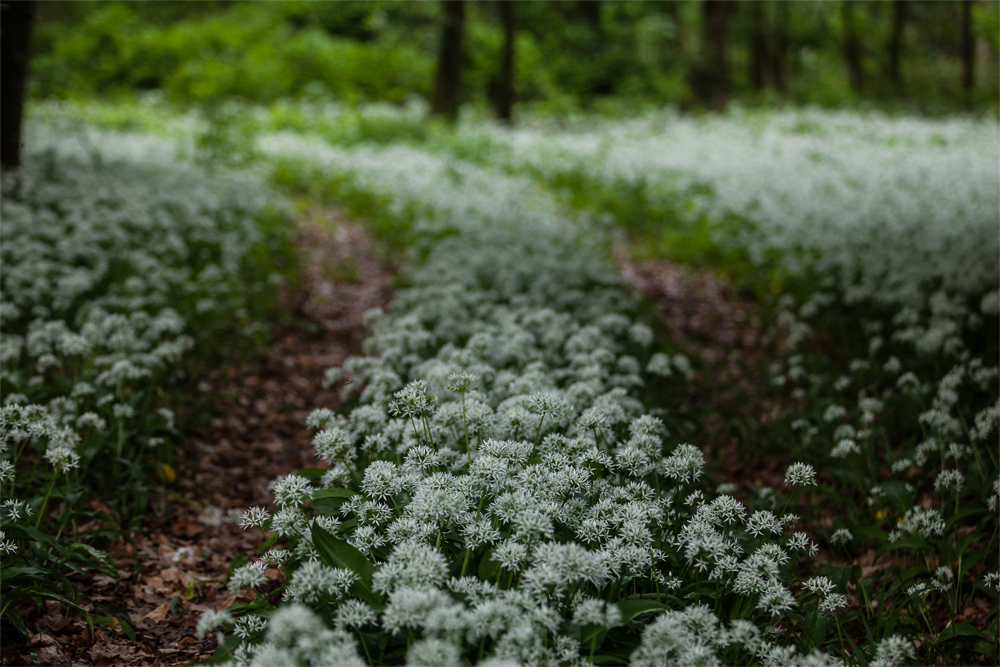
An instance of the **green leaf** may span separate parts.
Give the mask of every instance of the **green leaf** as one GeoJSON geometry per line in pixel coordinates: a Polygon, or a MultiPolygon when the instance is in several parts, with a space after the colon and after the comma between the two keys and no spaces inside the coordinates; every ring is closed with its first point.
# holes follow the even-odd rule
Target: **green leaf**
{"type": "Polygon", "coordinates": [[[910,536],[886,544],[881,547],[876,554],[874,561],[876,561],[885,553],[896,550],[905,549],[911,549],[920,552],[932,553],[934,549],[923,537],[915,536],[910,536]]]}
{"type": "Polygon", "coordinates": [[[271,606],[267,600],[267,596],[258,596],[254,601],[247,603],[240,603],[234,604],[224,610],[232,614],[239,614],[247,612],[255,612],[269,608],[271,606]]]}
{"type": "Polygon", "coordinates": [[[0,568],[0,579],[3,583],[8,584],[22,577],[36,578],[41,577],[43,579],[49,575],[48,571],[42,568],[31,566],[11,566],[9,567],[0,568]]]}
{"type": "Polygon", "coordinates": [[[358,494],[357,493],[348,489],[336,488],[327,488],[314,491],[311,496],[313,499],[328,498],[350,498],[358,494]]]}
{"type": "Polygon", "coordinates": [[[65,597],[54,592],[35,588],[25,588],[17,591],[11,595],[5,596],[9,599],[11,597],[35,597],[54,600],[63,604],[79,612],[83,616],[93,638],[94,631],[93,620],[89,613],[79,605],[65,597]]]}
{"type": "Polygon", "coordinates": [[[622,621],[626,622],[638,615],[646,612],[667,610],[672,608],[662,603],[654,600],[635,599],[618,600],[617,604],[622,614],[622,621]]]}
{"type": "Polygon", "coordinates": [[[905,514],[906,511],[913,506],[914,502],[913,494],[907,489],[905,483],[897,480],[891,480],[880,483],[880,485],[895,510],[901,514],[905,514]]]}
{"type": "Polygon", "coordinates": [[[318,482],[327,471],[323,469],[314,467],[309,467],[297,471],[291,474],[307,478],[312,482],[318,482]]]}
{"type": "Polygon", "coordinates": [[[20,636],[20,641],[25,644],[30,638],[28,630],[20,616],[21,615],[12,609],[9,613],[5,613],[4,616],[11,624],[14,629],[20,636]]]}
{"type": "Polygon", "coordinates": [[[822,645],[826,635],[826,618],[820,615],[818,611],[814,610],[806,615],[803,624],[803,635],[804,649],[809,650],[814,647],[822,645]]]}
{"type": "Polygon", "coordinates": [[[971,567],[972,567],[986,555],[986,551],[976,551],[969,554],[961,560],[961,566],[957,574],[958,578],[961,579],[971,567]]]}
{"type": "Polygon", "coordinates": [[[980,630],[976,628],[966,621],[961,623],[948,626],[938,637],[937,641],[942,642],[956,637],[969,636],[984,640],[987,639],[986,635],[980,630]]]}
{"type": "Polygon", "coordinates": [[[970,647],[973,652],[986,656],[987,658],[994,659],[997,657],[997,645],[990,642],[979,639],[975,639],[970,647]]]}
{"type": "Polygon", "coordinates": [[[970,517],[977,516],[986,513],[987,509],[977,508],[971,508],[960,511],[947,520],[946,525],[946,532],[951,530],[958,523],[970,517]]]}
{"type": "Polygon", "coordinates": [[[592,662],[596,665],[608,664],[613,665],[629,665],[629,660],[625,657],[608,653],[595,655],[592,662]]]}
{"type": "Polygon", "coordinates": [[[356,585],[360,588],[359,596],[370,602],[379,603],[378,599],[371,591],[371,580],[374,573],[374,567],[359,550],[347,542],[336,537],[321,527],[314,521],[311,525],[311,533],[314,545],[321,558],[328,566],[347,569],[357,574],[360,580],[356,585]]]}
{"type": "Polygon", "coordinates": [[[94,624],[97,625],[112,627],[119,626],[127,637],[132,641],[136,641],[135,635],[133,630],[129,623],[121,617],[109,616],[103,616],[95,615],[93,618],[94,624]]]}
{"type": "Polygon", "coordinates": [[[210,658],[196,663],[188,663],[188,665],[210,665],[225,664],[229,663],[229,659],[232,654],[241,643],[240,638],[235,634],[230,636],[221,644],[210,658]]]}
{"type": "Polygon", "coordinates": [[[971,544],[982,538],[982,536],[976,532],[962,536],[957,542],[955,548],[955,558],[960,558],[968,547],[971,544]]]}
{"type": "Polygon", "coordinates": [[[491,558],[493,550],[489,549],[484,554],[480,562],[478,569],[479,578],[484,581],[494,581],[499,565],[498,563],[491,558]]]}
{"type": "Polygon", "coordinates": [[[112,556],[105,552],[100,551],[89,545],[77,542],[69,545],[67,549],[68,552],[75,551],[82,551],[104,565],[104,571],[118,581],[120,576],[115,568],[112,556]]]}

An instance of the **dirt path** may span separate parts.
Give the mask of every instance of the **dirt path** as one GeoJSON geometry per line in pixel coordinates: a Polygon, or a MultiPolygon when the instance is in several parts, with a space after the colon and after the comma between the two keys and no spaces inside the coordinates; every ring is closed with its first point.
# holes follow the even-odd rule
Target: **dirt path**
{"type": "Polygon", "coordinates": [[[752,483],[758,486],[781,486],[783,470],[780,463],[760,455],[740,443],[751,429],[758,429],[774,418],[777,409],[787,408],[787,397],[783,402],[775,399],[767,378],[767,365],[786,352],[781,341],[769,341],[765,335],[758,304],[740,295],[733,285],[722,276],[666,260],[637,262],[624,251],[615,253],[615,261],[621,271],[649,300],[666,326],[668,338],[674,343],[698,356],[703,366],[690,383],[687,399],[679,409],[696,417],[701,426],[700,443],[713,460],[726,461],[726,466],[718,473],[722,482],[752,483]]]}
{"type": "Polygon", "coordinates": [[[21,653],[5,646],[4,659],[9,664],[138,665],[176,665],[206,658],[217,648],[214,636],[199,640],[194,634],[198,618],[205,609],[222,609],[238,600],[225,587],[228,565],[238,554],[251,551],[259,544],[260,534],[245,532],[226,519],[228,513],[271,502],[267,484],[277,476],[314,464],[306,419],[313,409],[339,407],[339,392],[323,388],[324,372],[359,351],[364,332],[363,315],[368,310],[388,304],[391,268],[378,261],[368,233],[338,212],[314,207],[302,214],[297,242],[305,294],[288,295],[288,307],[296,314],[296,324],[279,333],[271,347],[241,366],[209,372],[197,388],[217,400],[215,419],[206,430],[191,435],[178,455],[177,476],[160,505],[161,514],[147,520],[142,531],[133,532],[133,543],[124,540],[110,548],[122,582],[100,574],[83,589],[84,608],[126,615],[136,636],[133,642],[121,627],[100,627],[92,642],[85,624],[75,615],[64,618],[53,604],[29,647],[21,653]]]}

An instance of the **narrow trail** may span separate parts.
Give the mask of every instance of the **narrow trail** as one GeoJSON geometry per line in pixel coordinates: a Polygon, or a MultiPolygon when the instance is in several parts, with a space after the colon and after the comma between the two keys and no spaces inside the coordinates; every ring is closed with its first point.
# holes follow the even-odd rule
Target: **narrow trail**
{"type": "Polygon", "coordinates": [[[788,399],[777,401],[768,387],[767,365],[788,352],[782,340],[771,340],[766,336],[758,303],[745,297],[724,277],[667,260],[637,262],[623,250],[615,252],[615,261],[620,270],[650,302],[665,325],[670,341],[699,356],[703,366],[691,381],[687,399],[680,409],[698,414],[702,427],[699,445],[715,460],[727,462],[719,472],[720,481],[761,486],[781,486],[783,478],[781,463],[759,455],[741,444],[751,421],[759,428],[771,421],[780,409],[787,408],[788,399]]]}
{"type": "Polygon", "coordinates": [[[83,608],[126,615],[137,639],[133,642],[120,627],[98,627],[92,642],[85,624],[77,615],[61,616],[53,604],[29,647],[22,652],[4,651],[9,664],[138,665],[175,665],[208,658],[216,649],[215,637],[196,638],[196,623],[203,610],[222,608],[249,598],[232,596],[224,585],[229,565],[238,554],[251,551],[259,544],[260,534],[242,530],[231,521],[250,505],[268,505],[271,499],[267,486],[275,477],[315,464],[305,419],[316,407],[339,408],[339,391],[323,388],[324,373],[359,351],[364,332],[363,316],[368,309],[385,306],[390,298],[391,268],[378,260],[368,233],[337,211],[312,206],[300,218],[297,242],[303,293],[285,295],[287,306],[296,316],[296,324],[280,331],[270,347],[240,366],[209,371],[197,386],[202,395],[215,397],[214,418],[206,429],[190,435],[178,453],[177,477],[157,504],[159,510],[131,540],[108,546],[122,582],[98,574],[82,591],[83,608]]]}

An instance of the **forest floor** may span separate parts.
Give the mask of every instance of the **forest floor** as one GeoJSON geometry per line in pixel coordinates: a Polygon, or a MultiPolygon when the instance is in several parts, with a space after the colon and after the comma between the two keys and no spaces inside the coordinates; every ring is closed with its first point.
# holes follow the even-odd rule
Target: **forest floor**
{"type": "MultiPolygon", "coordinates": [[[[161,498],[158,512],[147,520],[144,528],[109,548],[122,581],[101,574],[83,586],[82,605],[89,610],[120,610],[134,629],[134,640],[119,626],[98,627],[93,638],[78,615],[62,616],[56,604],[40,624],[30,646],[19,653],[12,647],[3,648],[7,664],[138,665],[179,665],[206,659],[217,649],[214,635],[199,639],[194,632],[201,612],[251,600],[230,594],[225,585],[230,562],[260,545],[260,533],[240,529],[231,519],[250,506],[270,506],[269,482],[276,477],[315,464],[306,419],[315,408],[339,408],[339,392],[323,387],[324,373],[360,351],[365,332],[364,312],[388,305],[393,267],[381,260],[367,231],[337,211],[313,206],[301,216],[297,243],[302,281],[301,292],[286,294],[286,305],[296,322],[277,334],[271,346],[243,364],[209,371],[197,382],[196,393],[216,401],[214,420],[190,436],[179,454],[177,476],[161,498]]],[[[702,430],[701,445],[717,459],[727,462],[719,481],[740,481],[775,486],[782,484],[782,470],[777,462],[760,460],[737,448],[739,439],[732,429],[733,419],[757,419],[774,411],[759,392],[773,344],[765,340],[756,307],[719,276],[663,260],[637,263],[622,250],[614,257],[621,271],[652,302],[672,341],[700,357],[703,365],[691,384],[686,403],[710,418],[702,430]]]]}
{"type": "Polygon", "coordinates": [[[267,484],[276,477],[315,464],[306,419],[317,407],[336,409],[340,404],[339,391],[323,388],[324,373],[360,351],[364,333],[364,312],[388,305],[393,267],[379,261],[368,233],[335,210],[312,207],[300,217],[297,242],[302,288],[285,294],[285,307],[293,314],[295,324],[277,333],[270,347],[240,365],[208,371],[191,390],[216,401],[215,416],[205,428],[189,435],[178,456],[176,477],[141,530],[108,548],[122,581],[101,574],[82,585],[81,605],[90,612],[126,614],[136,639],[132,641],[122,627],[98,627],[93,638],[79,615],[63,616],[54,603],[26,650],[4,646],[4,662],[14,665],[174,665],[206,659],[217,649],[215,636],[198,639],[194,631],[201,612],[249,600],[231,595],[225,585],[229,564],[241,553],[251,552],[260,542],[260,533],[244,531],[226,517],[254,505],[269,506],[271,497],[267,484]]]}

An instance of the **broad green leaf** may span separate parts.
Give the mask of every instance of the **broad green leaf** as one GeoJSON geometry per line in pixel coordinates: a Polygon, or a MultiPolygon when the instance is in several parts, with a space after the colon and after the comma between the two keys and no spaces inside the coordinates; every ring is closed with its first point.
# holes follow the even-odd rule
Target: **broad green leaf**
{"type": "Polygon", "coordinates": [[[923,537],[915,536],[909,536],[883,545],[877,552],[874,560],[877,561],[884,554],[890,551],[906,549],[922,552],[932,553],[934,549],[923,537]]]}
{"type": "Polygon", "coordinates": [[[113,559],[111,555],[105,552],[100,551],[89,545],[77,542],[69,545],[68,551],[82,551],[101,563],[105,566],[105,571],[117,581],[119,578],[118,572],[115,568],[113,559]]]}
{"type": "Polygon", "coordinates": [[[14,629],[20,636],[22,642],[27,642],[29,639],[29,632],[19,614],[15,611],[11,610],[10,614],[5,612],[4,616],[11,624],[14,629]]]}
{"type": "Polygon", "coordinates": [[[315,467],[309,467],[294,472],[293,474],[306,478],[313,482],[318,482],[327,471],[323,469],[315,467]]]}
{"type": "Polygon", "coordinates": [[[622,619],[625,623],[640,614],[651,611],[660,611],[672,608],[658,601],[642,599],[627,599],[616,602],[622,614],[622,619]]]}
{"type": "Polygon", "coordinates": [[[969,636],[984,640],[987,639],[986,635],[980,630],[976,628],[966,621],[961,623],[951,625],[944,629],[938,638],[939,642],[948,640],[956,637],[969,636]]]}
{"type": "Polygon", "coordinates": [[[0,568],[0,580],[4,583],[10,583],[22,577],[28,577],[32,578],[41,577],[43,579],[49,575],[48,571],[42,568],[31,566],[9,566],[11,567],[0,568]]]}
{"type": "Polygon", "coordinates": [[[913,506],[914,502],[913,495],[906,487],[906,483],[896,480],[890,480],[881,483],[880,485],[893,507],[897,511],[901,514],[905,514],[906,511],[913,506]]]}
{"type": "Polygon", "coordinates": [[[330,488],[326,489],[319,489],[311,494],[312,499],[329,498],[349,498],[357,495],[357,493],[348,489],[336,488],[330,488]]]}
{"type": "Polygon", "coordinates": [[[499,567],[499,564],[491,558],[493,551],[492,549],[485,551],[485,553],[480,561],[478,570],[479,578],[484,581],[494,581],[499,567]]]}
{"type": "Polygon", "coordinates": [[[358,575],[360,581],[356,584],[361,590],[360,596],[368,601],[378,603],[378,599],[371,591],[371,579],[374,572],[374,567],[359,550],[347,542],[334,536],[320,526],[314,521],[311,525],[311,533],[314,545],[321,558],[328,566],[348,569],[358,575]]]}
{"type": "Polygon", "coordinates": [[[951,530],[955,525],[971,517],[980,515],[986,513],[986,508],[971,508],[960,511],[946,521],[946,532],[951,530]]]}

